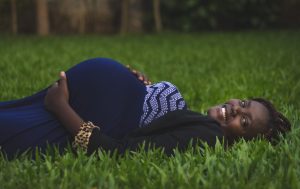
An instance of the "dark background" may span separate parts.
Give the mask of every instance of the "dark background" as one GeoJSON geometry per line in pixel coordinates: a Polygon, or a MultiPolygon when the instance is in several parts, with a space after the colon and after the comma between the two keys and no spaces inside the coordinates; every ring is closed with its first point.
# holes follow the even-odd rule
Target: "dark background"
{"type": "Polygon", "coordinates": [[[162,1],[158,0],[0,0],[0,33],[38,34],[41,35],[58,34],[95,33],[115,34],[122,33],[149,33],[165,31],[192,32],[205,31],[213,31],[267,29],[287,29],[300,28],[300,0],[166,0],[162,1]]]}

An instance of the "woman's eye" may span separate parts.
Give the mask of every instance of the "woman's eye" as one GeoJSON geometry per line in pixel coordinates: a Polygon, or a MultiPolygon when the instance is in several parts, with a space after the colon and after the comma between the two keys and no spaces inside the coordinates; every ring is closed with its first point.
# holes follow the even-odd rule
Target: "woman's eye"
{"type": "Polygon", "coordinates": [[[246,107],[246,101],[244,100],[241,101],[241,106],[244,107],[246,107]]]}
{"type": "Polygon", "coordinates": [[[241,120],[241,126],[244,127],[244,128],[248,126],[248,123],[246,118],[244,117],[242,117],[241,120]]]}

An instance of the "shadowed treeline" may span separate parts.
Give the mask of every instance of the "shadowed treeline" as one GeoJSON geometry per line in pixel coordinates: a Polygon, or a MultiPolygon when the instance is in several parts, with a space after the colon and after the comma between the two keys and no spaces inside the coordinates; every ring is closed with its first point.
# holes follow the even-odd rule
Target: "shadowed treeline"
{"type": "Polygon", "coordinates": [[[144,0],[0,0],[0,32],[11,33],[36,33],[40,35],[47,35],[51,33],[56,34],[83,33],[130,33],[161,32],[162,30],[183,31],[222,30],[258,29],[299,28],[300,24],[300,0],[242,0],[238,1],[230,0],[188,0],[184,1],[178,0],[170,0],[166,1],[156,0],[142,1],[144,0]]]}

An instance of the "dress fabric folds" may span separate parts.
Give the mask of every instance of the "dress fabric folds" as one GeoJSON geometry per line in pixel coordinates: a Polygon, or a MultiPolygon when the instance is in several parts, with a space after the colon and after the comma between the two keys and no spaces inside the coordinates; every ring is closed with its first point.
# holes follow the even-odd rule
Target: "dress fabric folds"
{"type": "MultiPolygon", "coordinates": [[[[103,58],[95,58],[77,64],[66,72],[70,97],[69,102],[73,109],[86,121],[91,121],[100,127],[102,133],[113,138],[119,139],[126,135],[138,127],[140,118],[143,112],[143,103],[146,92],[145,86],[123,65],[111,59],[103,58]]],[[[44,100],[47,90],[47,88],[31,96],[21,99],[4,102],[0,102],[0,142],[1,150],[5,152],[9,157],[18,152],[22,152],[29,148],[33,148],[37,147],[42,150],[45,150],[48,144],[58,146],[59,150],[63,150],[70,141],[71,137],[65,128],[60,123],[54,115],[46,110],[44,106],[44,100]]]]}

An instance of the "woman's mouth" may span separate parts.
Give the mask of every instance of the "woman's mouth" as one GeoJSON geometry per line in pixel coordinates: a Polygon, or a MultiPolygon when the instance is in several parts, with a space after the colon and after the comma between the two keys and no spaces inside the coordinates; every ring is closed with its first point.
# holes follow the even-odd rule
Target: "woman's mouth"
{"type": "Polygon", "coordinates": [[[224,104],[221,109],[222,114],[224,122],[225,121],[227,121],[226,106],[224,104]]]}

